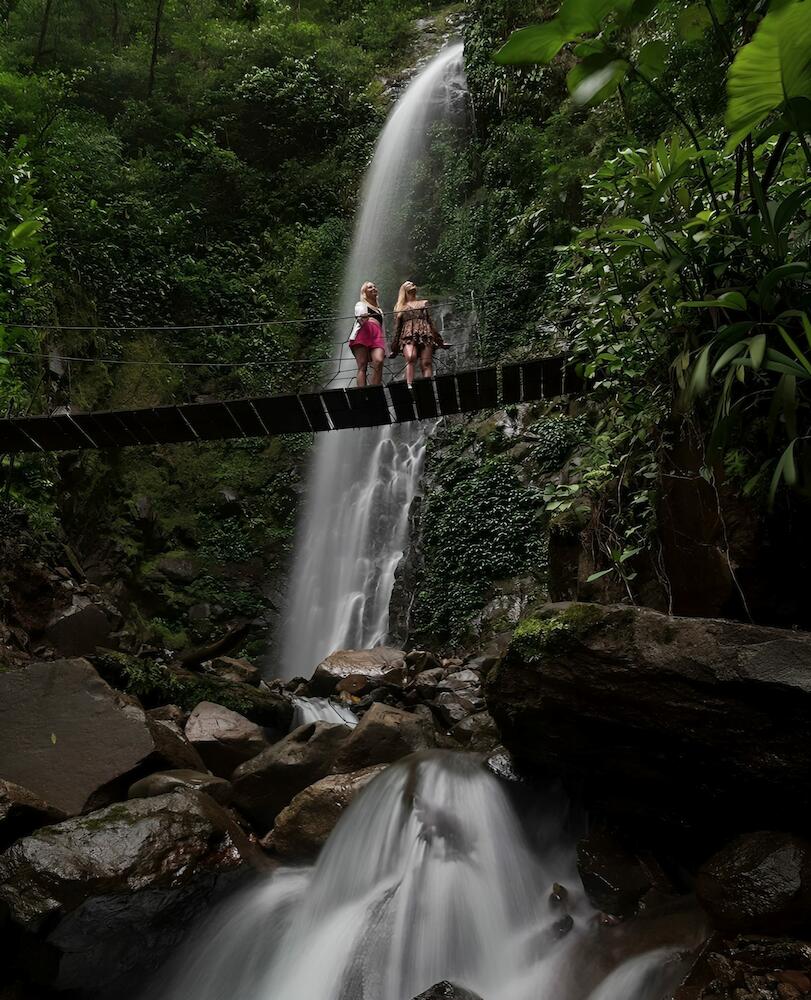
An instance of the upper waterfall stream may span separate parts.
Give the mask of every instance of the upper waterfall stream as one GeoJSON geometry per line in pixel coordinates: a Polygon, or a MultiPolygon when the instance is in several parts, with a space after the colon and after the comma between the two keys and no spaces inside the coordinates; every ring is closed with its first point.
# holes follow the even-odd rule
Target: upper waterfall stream
{"type": "MultiPolygon", "coordinates": [[[[320,435],[315,445],[294,552],[292,578],[282,629],[279,674],[285,677],[310,674],[319,661],[335,649],[372,647],[386,640],[390,605],[396,570],[407,544],[409,509],[418,487],[425,451],[425,432],[419,423],[320,435]]],[[[461,43],[447,46],[417,75],[395,105],[380,136],[363,185],[351,252],[344,270],[339,315],[352,315],[362,281],[369,279],[378,284],[384,309],[391,310],[400,281],[419,277],[407,271],[412,259],[411,225],[408,205],[431,122],[456,115],[465,93],[461,43]]],[[[336,329],[336,350],[348,354],[347,342],[350,324],[347,320],[336,329]]]]}

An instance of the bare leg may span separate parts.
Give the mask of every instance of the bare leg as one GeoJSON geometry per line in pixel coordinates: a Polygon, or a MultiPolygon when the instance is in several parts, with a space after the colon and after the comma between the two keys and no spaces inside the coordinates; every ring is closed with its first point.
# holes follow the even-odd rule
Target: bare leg
{"type": "Polygon", "coordinates": [[[403,348],[403,353],[406,363],[406,381],[410,386],[413,382],[415,373],[415,367],[417,356],[417,351],[415,345],[411,344],[406,344],[403,348]]]}
{"type": "Polygon", "coordinates": [[[371,382],[372,385],[380,385],[382,382],[383,366],[385,354],[383,348],[373,348],[371,352],[372,373],[371,382]]]}
{"type": "Polygon", "coordinates": [[[425,344],[422,349],[419,357],[421,370],[423,378],[429,378],[433,377],[433,346],[429,344],[425,344]]]}
{"type": "Polygon", "coordinates": [[[362,345],[358,345],[354,347],[353,352],[357,367],[357,386],[361,387],[367,384],[366,372],[369,361],[369,351],[367,347],[362,345]]]}

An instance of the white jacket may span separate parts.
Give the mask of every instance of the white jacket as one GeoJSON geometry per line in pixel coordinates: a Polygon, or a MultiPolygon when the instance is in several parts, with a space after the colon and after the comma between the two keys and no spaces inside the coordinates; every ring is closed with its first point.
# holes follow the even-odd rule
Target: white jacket
{"type": "MultiPolygon", "coordinates": [[[[364,301],[360,300],[355,304],[354,312],[355,320],[349,339],[350,344],[355,339],[363,322],[369,317],[368,305],[364,301]]],[[[384,340],[386,336],[385,323],[385,318],[381,308],[381,322],[384,340]]]]}

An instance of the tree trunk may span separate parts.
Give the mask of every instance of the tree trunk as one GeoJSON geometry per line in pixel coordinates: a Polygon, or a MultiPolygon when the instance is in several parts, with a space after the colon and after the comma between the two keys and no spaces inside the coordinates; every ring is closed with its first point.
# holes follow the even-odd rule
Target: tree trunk
{"type": "Polygon", "coordinates": [[[119,6],[117,0],[113,0],[112,7],[112,15],[111,36],[114,47],[118,48],[119,24],[120,17],[119,14],[119,6]]]}
{"type": "Polygon", "coordinates": [[[49,23],[52,8],[53,4],[53,0],[46,0],[42,16],[38,41],[37,48],[34,59],[34,67],[36,68],[40,63],[44,50],[49,23]]]}
{"type": "Polygon", "coordinates": [[[157,0],[151,60],[147,93],[147,97],[151,97],[154,89],[155,75],[156,68],[161,25],[165,4],[165,0],[157,0]]]}

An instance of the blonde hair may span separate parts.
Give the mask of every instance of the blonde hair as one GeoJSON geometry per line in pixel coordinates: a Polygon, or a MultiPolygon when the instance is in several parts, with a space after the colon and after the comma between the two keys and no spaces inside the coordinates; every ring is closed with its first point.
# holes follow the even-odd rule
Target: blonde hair
{"type": "Polygon", "coordinates": [[[417,286],[410,280],[403,283],[400,287],[396,304],[394,308],[395,314],[403,311],[409,302],[415,298],[417,286]]]}
{"type": "Polygon", "coordinates": [[[367,296],[367,291],[370,287],[374,287],[375,283],[371,281],[366,281],[361,285],[360,292],[360,300],[366,305],[378,309],[381,307],[370,301],[367,296]]]}

